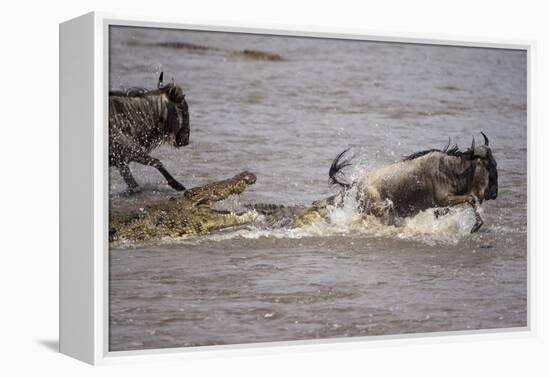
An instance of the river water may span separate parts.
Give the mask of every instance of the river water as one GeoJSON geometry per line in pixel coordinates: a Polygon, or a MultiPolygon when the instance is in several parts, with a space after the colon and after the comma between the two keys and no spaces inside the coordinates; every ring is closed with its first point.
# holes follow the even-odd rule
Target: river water
{"type": "MultiPolygon", "coordinates": [[[[525,51],[187,31],[117,27],[110,30],[110,87],[116,89],[137,86],[153,88],[160,71],[183,87],[190,110],[191,144],[178,150],[165,144],[151,154],[161,159],[169,172],[188,187],[230,177],[245,169],[256,173],[258,182],[237,198],[230,198],[219,206],[232,209],[247,203],[265,202],[301,206],[336,192],[327,185],[328,169],[334,156],[350,146],[357,162],[348,172],[350,177],[365,169],[388,164],[418,150],[443,147],[450,136],[463,150],[469,146],[473,135],[482,144],[481,130],[488,134],[499,171],[499,199],[482,204],[485,223],[478,233],[468,234],[474,219],[470,209],[458,208],[437,221],[429,210],[407,220],[402,227],[383,226],[374,219],[358,221],[352,205],[332,212],[330,223],[299,229],[268,229],[260,223],[202,236],[152,242],[122,242],[111,244],[109,263],[110,351],[124,350],[450,331],[520,327],[527,326],[527,170],[526,55],[525,51]],[[242,50],[260,50],[281,56],[282,60],[269,55],[243,54],[242,50]]],[[[110,209],[139,208],[175,195],[155,168],[130,165],[144,192],[128,197],[121,195],[126,187],[115,168],[110,171],[110,209]]]]}

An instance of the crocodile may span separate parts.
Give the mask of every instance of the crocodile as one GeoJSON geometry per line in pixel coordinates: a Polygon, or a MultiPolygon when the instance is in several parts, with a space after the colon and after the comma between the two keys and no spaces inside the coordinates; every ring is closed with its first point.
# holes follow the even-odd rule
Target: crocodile
{"type": "Polygon", "coordinates": [[[245,189],[256,182],[256,177],[253,173],[245,171],[231,178],[207,184],[190,189],[179,195],[137,211],[128,213],[111,214],[109,226],[109,241],[132,240],[149,240],[165,238],[176,238],[188,235],[201,235],[212,231],[245,224],[252,223],[259,214],[253,210],[248,210],[242,213],[236,213],[213,209],[212,205],[233,195],[241,194],[245,189]]]}
{"type": "Polygon", "coordinates": [[[286,227],[295,228],[313,224],[319,222],[326,221],[329,208],[343,205],[344,192],[342,192],[314,202],[308,206],[289,206],[261,203],[244,205],[246,211],[238,213],[211,208],[213,204],[223,200],[232,195],[238,195],[256,182],[256,175],[250,172],[245,171],[231,178],[210,183],[190,189],[182,193],[135,211],[112,212],[110,216],[109,229],[109,242],[127,240],[144,241],[165,238],[178,238],[184,236],[194,236],[203,235],[217,230],[254,223],[265,227],[274,228],[286,227]]]}

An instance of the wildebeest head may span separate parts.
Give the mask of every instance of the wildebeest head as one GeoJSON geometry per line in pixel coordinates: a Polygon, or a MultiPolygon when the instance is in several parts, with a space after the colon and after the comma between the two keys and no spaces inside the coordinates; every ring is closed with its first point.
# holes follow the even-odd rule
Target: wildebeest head
{"type": "Polygon", "coordinates": [[[473,186],[479,193],[483,192],[483,196],[485,200],[489,200],[496,199],[498,195],[498,180],[497,163],[493,156],[491,148],[489,146],[489,139],[482,131],[481,133],[484,138],[484,145],[478,146],[475,145],[475,140],[473,137],[471,147],[464,154],[465,158],[475,161],[477,166],[474,175],[473,186]]]}
{"type": "Polygon", "coordinates": [[[180,87],[172,83],[164,85],[163,78],[163,72],[161,72],[159,77],[158,86],[158,90],[166,95],[170,104],[168,111],[167,126],[170,132],[174,137],[174,146],[177,147],[185,146],[189,144],[190,132],[190,127],[188,105],[185,99],[185,95],[180,87]]]}

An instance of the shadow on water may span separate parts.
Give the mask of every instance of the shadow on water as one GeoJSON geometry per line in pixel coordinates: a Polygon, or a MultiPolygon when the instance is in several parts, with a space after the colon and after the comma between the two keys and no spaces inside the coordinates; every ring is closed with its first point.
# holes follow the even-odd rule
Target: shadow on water
{"type": "Polygon", "coordinates": [[[39,340],[38,343],[44,347],[54,352],[58,353],[59,351],[59,341],[57,340],[39,340]]]}

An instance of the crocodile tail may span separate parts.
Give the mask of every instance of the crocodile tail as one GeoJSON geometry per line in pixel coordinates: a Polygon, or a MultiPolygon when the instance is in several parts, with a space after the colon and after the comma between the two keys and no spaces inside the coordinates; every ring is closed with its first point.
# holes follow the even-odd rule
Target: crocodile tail
{"type": "Polygon", "coordinates": [[[329,185],[338,185],[342,187],[347,190],[351,188],[352,184],[340,181],[338,177],[343,175],[342,169],[352,165],[351,158],[344,158],[344,155],[349,151],[349,147],[335,157],[333,161],[329,170],[329,185]]]}

